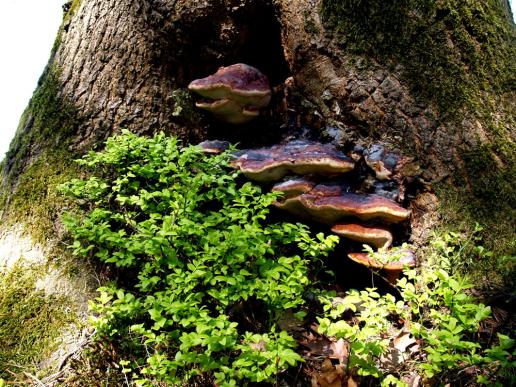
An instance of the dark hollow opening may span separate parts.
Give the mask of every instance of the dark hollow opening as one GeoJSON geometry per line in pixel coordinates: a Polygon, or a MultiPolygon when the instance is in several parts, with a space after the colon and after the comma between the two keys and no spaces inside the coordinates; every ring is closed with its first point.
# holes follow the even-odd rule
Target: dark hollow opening
{"type": "Polygon", "coordinates": [[[216,15],[211,15],[210,19],[201,21],[193,31],[185,31],[191,38],[192,45],[185,49],[183,63],[188,64],[184,69],[184,75],[178,79],[181,87],[186,87],[191,80],[204,77],[213,73],[221,66],[226,66],[236,63],[244,63],[254,66],[267,75],[273,87],[283,82],[289,75],[290,71],[283,53],[280,25],[276,17],[274,7],[268,1],[252,3],[232,13],[223,13],[216,15]],[[221,26],[224,22],[229,22],[227,34],[221,26]]]}
{"type": "Polygon", "coordinates": [[[224,64],[227,65],[234,63],[241,62],[254,66],[267,75],[273,87],[284,82],[289,75],[290,71],[284,56],[281,38],[281,34],[280,25],[276,17],[274,7],[266,2],[255,2],[255,4],[243,13],[237,22],[242,23],[242,37],[243,42],[242,46],[233,53],[229,53],[224,64]]]}
{"type": "MultiPolygon", "coordinates": [[[[255,67],[268,76],[272,88],[282,84],[291,73],[284,55],[281,38],[281,27],[276,15],[276,9],[268,0],[259,2],[249,2],[237,9],[216,9],[211,13],[187,25],[176,27],[176,34],[168,44],[165,55],[179,59],[170,64],[170,72],[178,87],[186,88],[192,80],[202,78],[214,73],[220,67],[242,62],[255,67]],[[178,42],[178,34],[188,36],[188,42],[184,41],[178,42]]],[[[232,125],[219,121],[209,113],[204,114],[205,119],[203,123],[207,129],[208,137],[238,143],[241,148],[269,145],[280,142],[285,130],[280,129],[284,125],[283,118],[275,114],[275,109],[282,100],[282,90],[273,94],[269,107],[262,110],[258,118],[248,123],[240,125],[232,125]]],[[[194,96],[194,101],[199,98],[194,96]]]]}

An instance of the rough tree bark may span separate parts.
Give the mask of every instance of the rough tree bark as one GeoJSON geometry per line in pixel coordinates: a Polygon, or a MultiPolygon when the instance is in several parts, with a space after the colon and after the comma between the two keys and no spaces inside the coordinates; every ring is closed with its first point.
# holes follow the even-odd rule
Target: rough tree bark
{"type": "MultiPolygon", "coordinates": [[[[508,179],[514,172],[514,87],[515,29],[507,1],[495,0],[458,5],[452,1],[432,2],[405,0],[389,6],[375,1],[368,2],[323,0],[271,1],[233,0],[189,1],[74,0],[64,5],[64,19],[49,63],[40,81],[40,85],[21,120],[20,127],[2,167],[5,204],[11,204],[16,193],[23,191],[23,177],[32,167],[31,179],[48,180],[49,173],[34,171],[37,160],[45,160],[46,165],[68,164],[69,156],[93,147],[123,127],[145,134],[161,131],[177,135],[186,142],[196,142],[211,137],[225,137],[246,145],[275,142],[303,131],[345,147],[353,143],[381,142],[414,158],[411,175],[425,186],[440,181],[466,188],[484,202],[495,195],[514,207],[514,200],[508,179]],[[185,87],[192,79],[213,72],[218,66],[243,61],[256,66],[269,76],[275,89],[272,107],[265,117],[240,129],[229,128],[196,111],[185,87]]],[[[39,194],[22,195],[17,207],[39,194]]],[[[27,189],[49,189],[46,183],[27,189]]],[[[18,220],[27,221],[25,213],[18,220]]]]}
{"type": "Polygon", "coordinates": [[[231,0],[193,1],[128,1],[74,0],[64,5],[64,18],[48,65],[40,81],[40,85],[22,118],[19,129],[2,167],[4,215],[22,222],[32,221],[36,228],[56,210],[47,180],[55,178],[56,170],[44,171],[49,166],[63,165],[57,171],[67,170],[70,157],[93,147],[123,127],[145,134],[161,131],[176,135],[188,143],[212,137],[225,137],[245,145],[269,143],[308,132],[310,136],[334,142],[343,147],[377,141],[414,158],[409,175],[424,187],[441,180],[474,193],[488,216],[514,208],[514,197],[510,178],[514,173],[514,87],[515,29],[507,1],[496,0],[457,5],[453,2],[426,2],[407,0],[391,5],[374,2],[321,0],[275,1],[231,0]],[[256,66],[269,76],[275,89],[275,97],[269,112],[262,119],[238,129],[225,126],[196,111],[191,97],[184,87],[193,79],[211,73],[219,66],[243,61],[256,66]],[[42,201],[54,209],[36,213],[34,207],[42,201]],[[507,205],[495,209],[486,202],[496,198],[507,205]],[[18,211],[17,217],[8,215],[11,208],[18,211]]]}
{"type": "Polygon", "coordinates": [[[413,241],[421,243],[438,220],[480,220],[487,226],[502,253],[514,251],[515,197],[511,179],[515,174],[515,28],[507,0],[458,2],[451,0],[404,0],[395,2],[338,0],[74,0],[63,5],[64,16],[49,63],[20,122],[17,134],[3,163],[1,193],[2,241],[8,228],[20,222],[34,239],[46,244],[61,237],[58,215],[63,207],[54,187],[77,173],[70,161],[85,151],[99,146],[105,138],[124,128],[146,135],[160,131],[180,137],[186,143],[195,143],[208,138],[225,138],[247,146],[270,144],[301,135],[332,142],[346,150],[357,144],[379,143],[414,159],[404,172],[412,184],[413,241]],[[221,66],[239,62],[252,64],[268,75],[274,88],[272,104],[259,119],[236,129],[197,111],[186,87],[191,80],[210,74],[221,66]],[[438,215],[438,198],[443,204],[438,215]]]}

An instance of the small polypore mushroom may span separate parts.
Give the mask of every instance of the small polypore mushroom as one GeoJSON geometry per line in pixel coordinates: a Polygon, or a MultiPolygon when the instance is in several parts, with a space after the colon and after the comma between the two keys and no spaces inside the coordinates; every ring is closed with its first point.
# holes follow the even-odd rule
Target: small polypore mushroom
{"type": "Polygon", "coordinates": [[[392,244],[393,238],[392,233],[388,230],[384,228],[378,227],[365,226],[351,223],[353,224],[338,224],[333,226],[331,230],[338,235],[359,242],[365,243],[377,248],[388,248],[392,244]]]}
{"type": "Polygon", "coordinates": [[[197,146],[201,148],[204,153],[211,154],[215,155],[223,153],[225,150],[229,148],[230,144],[230,143],[226,141],[214,140],[207,140],[198,144],[197,146]]]}
{"type": "Polygon", "coordinates": [[[298,196],[298,195],[310,192],[315,186],[314,182],[301,178],[292,178],[276,184],[272,187],[271,191],[276,192],[283,192],[285,197],[298,196]]]}
{"type": "Polygon", "coordinates": [[[390,178],[395,171],[397,166],[399,157],[393,153],[386,153],[382,145],[375,144],[368,149],[364,152],[364,156],[366,163],[375,173],[377,179],[382,180],[386,180],[390,178]]]}
{"type": "Polygon", "coordinates": [[[397,279],[398,279],[404,268],[409,267],[410,268],[415,266],[416,262],[414,254],[411,250],[405,249],[397,249],[383,253],[385,254],[386,262],[384,263],[374,258],[368,253],[349,253],[348,257],[354,261],[367,267],[384,270],[385,277],[390,284],[395,284],[397,279]]]}
{"type": "Polygon", "coordinates": [[[272,147],[246,151],[234,162],[234,166],[240,169],[247,178],[260,182],[267,182],[276,181],[287,175],[292,173],[302,175],[310,174],[331,175],[340,174],[348,172],[354,168],[354,164],[352,160],[347,157],[341,152],[331,145],[297,140],[284,145],[277,145],[272,147]]]}
{"type": "Polygon", "coordinates": [[[259,115],[259,109],[266,107],[269,103],[271,98],[271,91],[268,78],[257,69],[246,64],[239,63],[225,67],[220,67],[216,73],[205,78],[195,80],[190,83],[188,88],[210,101],[200,101],[196,103],[196,107],[209,111],[221,120],[233,124],[239,124],[247,122],[251,120],[259,115]]]}
{"type": "Polygon", "coordinates": [[[393,201],[377,195],[360,194],[345,192],[335,195],[336,188],[331,186],[328,188],[317,186],[307,193],[292,197],[288,197],[281,201],[274,203],[276,207],[315,221],[328,224],[334,224],[343,218],[354,217],[365,221],[373,219],[379,219],[391,223],[398,223],[409,218],[410,211],[400,206],[393,201]]]}

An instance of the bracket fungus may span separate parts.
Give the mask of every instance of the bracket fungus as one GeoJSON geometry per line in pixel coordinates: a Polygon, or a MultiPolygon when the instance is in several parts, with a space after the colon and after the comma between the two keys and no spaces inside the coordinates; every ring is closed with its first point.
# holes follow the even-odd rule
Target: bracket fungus
{"type": "Polygon", "coordinates": [[[350,223],[352,224],[338,224],[333,226],[331,230],[338,235],[359,242],[365,243],[377,248],[388,248],[392,244],[393,238],[392,233],[387,229],[379,227],[364,226],[357,224],[350,223]]]}
{"type": "Polygon", "coordinates": [[[271,98],[271,90],[268,78],[257,69],[246,64],[240,63],[224,67],[220,67],[216,73],[204,78],[195,80],[190,83],[188,89],[209,100],[196,102],[196,107],[209,111],[221,120],[233,124],[241,124],[251,120],[259,115],[259,109],[266,107],[269,103],[271,98]]]}
{"type": "Polygon", "coordinates": [[[292,178],[276,184],[270,189],[274,192],[280,192],[284,193],[285,197],[289,197],[296,196],[309,192],[317,185],[313,182],[302,178],[292,178]]]}
{"type": "Polygon", "coordinates": [[[214,140],[207,140],[198,144],[197,146],[201,148],[201,149],[204,153],[209,154],[215,155],[220,154],[227,150],[230,146],[230,143],[226,141],[214,140]]]}
{"type": "Polygon", "coordinates": [[[369,253],[349,253],[347,257],[358,263],[371,268],[382,269],[385,273],[385,277],[390,284],[395,284],[405,267],[414,267],[416,264],[414,253],[410,250],[406,249],[399,249],[395,250],[392,250],[385,252],[387,260],[386,264],[371,257],[369,253]],[[393,257],[393,261],[389,259],[393,257]]]}
{"type": "Polygon", "coordinates": [[[276,207],[287,211],[322,223],[333,224],[347,217],[354,217],[365,221],[373,219],[377,219],[385,221],[389,223],[398,223],[409,218],[410,211],[400,206],[393,201],[377,195],[360,194],[345,192],[338,193],[338,187],[318,185],[307,193],[292,197],[288,197],[274,204],[276,207]]]}
{"type": "MultiPolygon", "coordinates": [[[[371,187],[384,195],[352,192],[357,185],[348,178],[354,175],[340,176],[354,169],[355,162],[332,145],[300,140],[296,140],[282,145],[235,152],[232,166],[239,169],[248,179],[263,183],[267,183],[284,180],[273,184],[272,192],[280,192],[285,194],[275,202],[274,206],[309,220],[332,225],[332,232],[340,236],[384,250],[385,261],[367,253],[348,253],[349,258],[365,266],[383,270],[388,281],[394,284],[405,266],[415,267],[415,257],[413,252],[405,248],[386,250],[392,246],[394,237],[391,231],[382,226],[364,225],[347,220],[352,217],[363,222],[386,223],[399,223],[409,219],[411,212],[386,196],[399,197],[396,181],[389,179],[401,158],[389,152],[386,156],[381,146],[369,148],[373,152],[365,155],[366,159],[377,175],[371,187]],[[320,176],[339,178],[329,183],[319,184],[320,176]]],[[[228,147],[228,143],[220,141],[207,141],[199,144],[206,153],[219,153],[228,147]]]]}
{"type": "Polygon", "coordinates": [[[322,144],[298,140],[282,145],[277,145],[272,147],[246,151],[234,162],[234,166],[240,169],[247,178],[260,182],[267,182],[276,181],[287,175],[292,173],[302,175],[310,174],[331,175],[341,174],[351,171],[354,167],[354,162],[333,146],[328,144],[322,144]]]}

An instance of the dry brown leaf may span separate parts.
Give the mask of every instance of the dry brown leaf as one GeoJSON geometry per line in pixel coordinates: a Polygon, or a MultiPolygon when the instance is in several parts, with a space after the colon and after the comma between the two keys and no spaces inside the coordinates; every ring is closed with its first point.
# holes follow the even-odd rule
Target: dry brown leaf
{"type": "Polygon", "coordinates": [[[387,352],[381,356],[380,360],[383,366],[387,368],[394,369],[396,368],[404,362],[419,349],[416,339],[410,334],[410,325],[406,324],[391,341],[388,348],[387,352]]]}
{"type": "Polygon", "coordinates": [[[339,360],[340,364],[346,363],[349,355],[348,345],[341,337],[337,342],[333,342],[330,347],[332,353],[330,356],[330,358],[339,360]]]}
{"type": "Polygon", "coordinates": [[[321,370],[324,372],[330,372],[335,368],[332,363],[330,359],[331,358],[325,358],[323,362],[322,361],[321,370]]]}
{"type": "Polygon", "coordinates": [[[305,355],[306,357],[310,357],[325,358],[331,355],[332,351],[331,347],[332,343],[329,339],[324,336],[316,336],[311,333],[307,333],[309,334],[305,334],[305,339],[302,341],[300,341],[300,344],[308,349],[307,353],[305,355]]]}
{"type": "Polygon", "coordinates": [[[412,352],[407,353],[407,349],[411,349],[417,342],[411,334],[407,326],[401,329],[397,336],[393,338],[389,345],[387,352],[381,356],[380,360],[382,364],[382,366],[388,369],[396,369],[411,356],[412,352]]]}
{"type": "Polygon", "coordinates": [[[414,345],[410,347],[409,348],[409,353],[410,351],[411,355],[413,355],[419,352],[420,350],[420,346],[420,345],[418,344],[414,345]]]}
{"type": "Polygon", "coordinates": [[[393,341],[393,347],[402,353],[405,352],[408,347],[416,343],[416,341],[412,335],[410,333],[402,331],[393,341]]]}
{"type": "Polygon", "coordinates": [[[410,375],[410,378],[408,382],[408,387],[419,387],[421,383],[422,378],[419,374],[415,373],[414,373],[410,375]]]}
{"type": "Polygon", "coordinates": [[[257,343],[253,343],[249,344],[250,347],[258,351],[265,351],[265,342],[262,340],[261,340],[257,343]]]}
{"type": "Polygon", "coordinates": [[[312,387],[341,387],[346,385],[344,383],[345,379],[345,374],[344,367],[341,365],[334,366],[331,361],[330,358],[326,358],[323,362],[321,368],[321,372],[318,372],[312,376],[312,387]]]}
{"type": "Polygon", "coordinates": [[[358,383],[354,380],[352,376],[350,376],[347,381],[347,387],[358,387],[358,383]]]}

